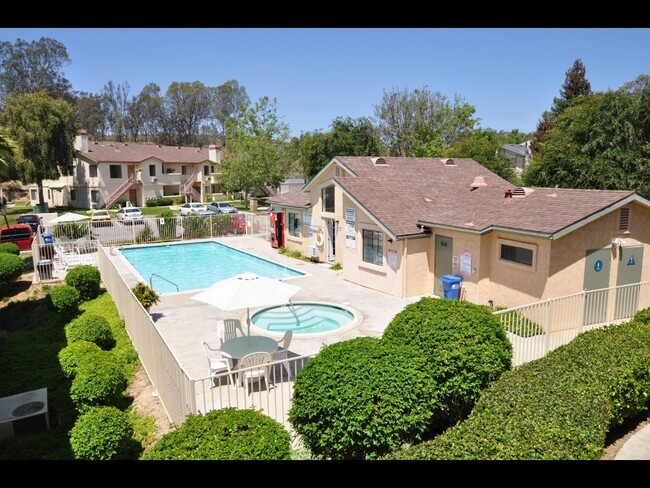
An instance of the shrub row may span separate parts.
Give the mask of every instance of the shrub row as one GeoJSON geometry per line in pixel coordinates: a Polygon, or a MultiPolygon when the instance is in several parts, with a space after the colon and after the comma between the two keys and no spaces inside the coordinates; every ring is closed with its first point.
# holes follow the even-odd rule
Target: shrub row
{"type": "Polygon", "coordinates": [[[466,416],[483,389],[510,368],[512,349],[501,324],[487,307],[451,300],[443,300],[428,297],[409,305],[394,317],[381,338],[359,338],[327,345],[296,376],[289,420],[313,455],[327,459],[374,459],[398,448],[404,443],[414,443],[431,437],[466,416]]]}
{"type": "Polygon", "coordinates": [[[18,279],[22,275],[24,268],[24,262],[20,257],[12,253],[2,252],[0,255],[0,290],[6,287],[10,284],[18,279]]]}
{"type": "Polygon", "coordinates": [[[473,460],[496,459],[531,460],[544,459],[561,460],[598,459],[602,457],[607,432],[630,417],[647,409],[650,395],[650,310],[646,309],[638,313],[631,322],[583,333],[570,343],[555,350],[543,358],[526,364],[506,373],[486,390],[467,419],[434,439],[388,455],[385,459],[458,459],[473,460]]]}
{"type": "Polygon", "coordinates": [[[12,243],[2,243],[4,244],[0,244],[0,253],[9,253],[18,256],[20,255],[20,249],[16,244],[12,243]]]}
{"type": "Polygon", "coordinates": [[[147,200],[145,204],[147,208],[148,207],[170,206],[174,204],[175,202],[176,201],[172,198],[164,197],[159,199],[151,200],[147,200]]]}

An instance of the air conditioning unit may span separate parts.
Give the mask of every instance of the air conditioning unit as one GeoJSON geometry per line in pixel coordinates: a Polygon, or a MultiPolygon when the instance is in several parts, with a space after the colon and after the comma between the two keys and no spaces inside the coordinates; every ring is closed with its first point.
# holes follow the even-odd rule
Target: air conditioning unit
{"type": "Polygon", "coordinates": [[[318,257],[318,251],[316,246],[309,246],[308,250],[308,254],[310,258],[313,258],[318,257]]]}
{"type": "Polygon", "coordinates": [[[157,177],[151,177],[151,183],[153,183],[157,182],[157,177]]]}
{"type": "Polygon", "coordinates": [[[35,433],[48,431],[50,427],[49,420],[47,394],[47,388],[27,392],[7,397],[0,398],[0,440],[9,439],[35,433]]]}

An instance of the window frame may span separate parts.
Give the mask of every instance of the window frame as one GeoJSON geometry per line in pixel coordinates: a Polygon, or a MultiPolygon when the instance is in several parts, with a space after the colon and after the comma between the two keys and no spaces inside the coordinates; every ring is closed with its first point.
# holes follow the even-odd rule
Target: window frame
{"type": "Polygon", "coordinates": [[[112,164],[110,165],[109,166],[109,177],[112,179],[122,179],[122,165],[118,164],[112,164]],[[115,175],[115,174],[120,174],[116,176],[115,175]]]}
{"type": "Polygon", "coordinates": [[[90,164],[89,167],[89,177],[97,177],[98,175],[98,165],[96,164],[90,164]]]}
{"type": "Polygon", "coordinates": [[[538,252],[538,246],[532,243],[503,239],[499,239],[497,249],[497,257],[498,261],[508,266],[514,267],[518,269],[527,270],[535,272],[536,270],[536,264],[538,252]],[[517,249],[531,252],[531,263],[523,262],[523,260],[517,260],[517,249]],[[515,249],[515,260],[508,259],[503,257],[503,246],[507,246],[515,249]]]}
{"type": "Polygon", "coordinates": [[[334,185],[329,185],[322,188],[321,191],[322,207],[322,211],[328,213],[335,213],[335,198],[334,185]],[[331,200],[331,208],[326,204],[331,200]],[[326,194],[331,192],[331,196],[329,199],[326,194]]]}
{"type": "Polygon", "coordinates": [[[372,229],[361,229],[362,241],[362,263],[383,267],[384,259],[384,232],[372,229]],[[370,246],[367,249],[367,239],[371,239],[370,246]],[[375,247],[378,243],[380,252],[378,253],[375,247]],[[376,262],[379,256],[381,257],[380,262],[376,262]],[[372,254],[367,256],[367,250],[372,254]]]}
{"type": "Polygon", "coordinates": [[[289,235],[295,237],[301,237],[300,226],[301,217],[300,219],[300,213],[291,212],[287,212],[287,216],[288,230],[289,235]]]}
{"type": "Polygon", "coordinates": [[[152,177],[156,177],[156,165],[154,164],[149,164],[149,176],[152,177]]]}

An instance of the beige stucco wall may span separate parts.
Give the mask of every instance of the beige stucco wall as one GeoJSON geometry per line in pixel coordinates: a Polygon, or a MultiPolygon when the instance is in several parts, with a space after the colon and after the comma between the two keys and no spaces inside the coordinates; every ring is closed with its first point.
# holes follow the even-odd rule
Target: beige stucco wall
{"type": "Polygon", "coordinates": [[[433,279],[434,263],[431,252],[432,246],[432,237],[426,237],[424,238],[414,238],[399,242],[403,244],[404,248],[403,254],[405,263],[402,281],[405,285],[405,289],[403,290],[402,297],[407,297],[433,294],[433,279]]]}

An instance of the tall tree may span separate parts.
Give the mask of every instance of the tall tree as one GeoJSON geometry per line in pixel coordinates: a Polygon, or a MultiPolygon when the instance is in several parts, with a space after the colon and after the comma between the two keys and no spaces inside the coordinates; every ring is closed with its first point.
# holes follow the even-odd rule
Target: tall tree
{"type": "Polygon", "coordinates": [[[240,118],[250,105],[250,100],[247,94],[245,87],[241,86],[237,80],[229,80],[213,89],[213,115],[217,122],[222,135],[225,136],[226,129],[230,121],[240,118]]]}
{"type": "Polygon", "coordinates": [[[163,106],[164,100],[160,93],[161,89],[156,83],[150,83],[145,85],[134,101],[131,108],[140,112],[143,118],[142,123],[142,132],[146,141],[155,140],[160,132],[163,122],[164,115],[163,106]]]}
{"type": "Polygon", "coordinates": [[[425,155],[433,149],[437,151],[441,148],[448,147],[473,129],[478,120],[474,118],[475,108],[464,101],[462,97],[455,95],[453,103],[439,92],[434,92],[425,87],[411,91],[406,88],[384,92],[381,103],[374,107],[375,115],[379,122],[378,127],[380,137],[389,150],[390,155],[397,156],[425,155]]]}
{"type": "Polygon", "coordinates": [[[192,82],[172,82],[168,88],[164,100],[164,125],[166,132],[167,142],[180,145],[191,145],[197,141],[201,126],[210,115],[211,100],[209,91],[204,84],[198,81],[192,82]]]}
{"type": "Polygon", "coordinates": [[[116,140],[121,142],[124,138],[126,134],[125,120],[127,116],[130,102],[129,97],[130,85],[126,81],[122,84],[115,85],[111,79],[102,89],[102,95],[105,109],[107,116],[107,123],[112,135],[116,140]]]}
{"type": "Polygon", "coordinates": [[[64,100],[51,98],[45,91],[32,94],[21,94],[10,97],[2,114],[2,122],[8,127],[10,136],[21,147],[21,151],[18,168],[23,183],[34,183],[38,184],[39,204],[44,205],[43,180],[56,179],[61,175],[72,175],[74,126],[74,107],[64,100]]]}
{"type": "Polygon", "coordinates": [[[106,112],[106,106],[102,102],[102,96],[89,93],[81,92],[77,94],[75,105],[76,111],[76,124],[78,128],[86,130],[90,136],[97,140],[102,140],[106,137],[108,115],[106,112]]]}
{"type": "Polygon", "coordinates": [[[5,41],[0,43],[0,104],[4,106],[7,97],[13,94],[34,93],[43,89],[52,97],[64,97],[71,100],[71,84],[64,76],[62,68],[71,63],[66,48],[62,43],[47,37],[42,37],[38,40],[28,42],[19,38],[15,43],[5,41]]]}
{"type": "Polygon", "coordinates": [[[10,138],[9,131],[4,127],[0,125],[0,168],[8,166],[6,159],[8,157],[12,157],[16,155],[18,148],[17,144],[10,138]]]}
{"type": "Polygon", "coordinates": [[[569,105],[569,103],[577,97],[591,94],[591,87],[590,83],[586,78],[586,69],[580,58],[576,59],[565,75],[565,80],[560,91],[560,98],[554,98],[554,103],[552,109],[553,114],[556,115],[569,105]]]}

